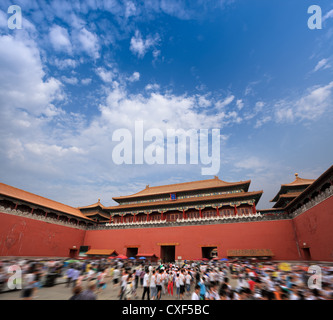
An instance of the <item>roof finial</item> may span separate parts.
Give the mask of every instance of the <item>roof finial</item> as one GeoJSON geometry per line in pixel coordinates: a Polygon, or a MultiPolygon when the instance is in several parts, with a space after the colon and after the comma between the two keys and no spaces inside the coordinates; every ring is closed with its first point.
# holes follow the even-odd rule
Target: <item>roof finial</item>
{"type": "Polygon", "coordinates": [[[298,178],[298,173],[295,173],[295,177],[298,178]]]}
{"type": "Polygon", "coordinates": [[[218,176],[214,176],[214,179],[218,179],[218,176]]]}
{"type": "Polygon", "coordinates": [[[98,198],[98,203],[100,203],[100,198],[98,198]]]}
{"type": "Polygon", "coordinates": [[[150,188],[149,187],[149,183],[147,186],[146,184],[146,189],[150,188]]]}

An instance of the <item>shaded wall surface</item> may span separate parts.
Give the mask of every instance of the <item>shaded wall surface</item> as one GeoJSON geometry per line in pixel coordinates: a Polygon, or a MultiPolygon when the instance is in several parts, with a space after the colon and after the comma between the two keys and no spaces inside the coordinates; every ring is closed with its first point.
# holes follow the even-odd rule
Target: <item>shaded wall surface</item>
{"type": "Polygon", "coordinates": [[[227,250],[234,249],[271,249],[276,260],[302,260],[306,259],[328,261],[333,261],[333,197],[331,197],[291,220],[284,220],[208,225],[128,229],[91,230],[87,231],[4,213],[0,213],[0,256],[19,256],[68,257],[70,250],[74,246],[78,248],[83,245],[89,246],[93,249],[114,249],[120,254],[127,254],[127,248],[138,248],[138,253],[154,254],[159,257],[161,256],[161,246],[175,246],[175,258],[182,257],[182,259],[198,259],[202,257],[202,247],[217,247],[219,259],[227,257],[227,250]]]}
{"type": "Polygon", "coordinates": [[[217,247],[219,258],[227,258],[227,250],[234,249],[271,249],[274,254],[274,259],[281,259],[292,260],[300,258],[298,253],[293,228],[292,220],[280,220],[278,221],[271,221],[225,224],[192,226],[151,228],[100,230],[91,230],[86,232],[84,244],[93,248],[100,249],[115,249],[118,253],[125,254],[128,247],[138,247],[138,253],[156,254],[159,258],[161,255],[161,245],[175,245],[175,258],[182,257],[182,259],[198,259],[202,257],[202,247],[217,247]]]}
{"type": "Polygon", "coordinates": [[[299,252],[300,250],[303,259],[311,258],[311,260],[333,261],[333,196],[332,196],[319,204],[293,219],[295,230],[298,240],[299,252]],[[307,258],[307,254],[311,256],[307,258]]]}
{"type": "Polygon", "coordinates": [[[82,230],[50,223],[13,215],[4,213],[0,213],[0,256],[15,256],[68,257],[70,248],[76,247],[78,249],[83,242],[85,234],[85,230],[82,230]]]}

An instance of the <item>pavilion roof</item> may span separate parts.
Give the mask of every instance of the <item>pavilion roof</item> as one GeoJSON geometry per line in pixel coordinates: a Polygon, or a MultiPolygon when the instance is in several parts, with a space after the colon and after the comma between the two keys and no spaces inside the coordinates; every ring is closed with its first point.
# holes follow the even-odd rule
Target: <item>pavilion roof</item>
{"type": "Polygon", "coordinates": [[[262,189],[261,191],[245,192],[230,193],[228,194],[216,195],[200,197],[193,197],[182,199],[162,201],[147,202],[143,203],[121,205],[106,207],[106,209],[112,211],[116,211],[120,209],[134,209],[138,208],[151,207],[165,205],[176,205],[190,203],[198,203],[208,201],[219,200],[223,200],[237,198],[244,198],[255,197],[258,202],[263,192],[262,189]]]}
{"type": "Polygon", "coordinates": [[[90,219],[83,215],[79,209],[60,203],[38,195],[25,191],[3,183],[0,183],[0,195],[1,195],[31,204],[58,211],[74,216],[90,220],[90,219]]]}
{"type": "Polygon", "coordinates": [[[79,210],[84,209],[82,210],[86,209],[90,209],[99,207],[103,209],[106,207],[104,205],[100,203],[100,199],[98,199],[98,202],[90,205],[85,206],[81,206],[76,209],[81,209],[79,210]]]}
{"type": "Polygon", "coordinates": [[[212,179],[195,181],[182,183],[172,184],[167,185],[150,187],[148,184],[146,188],[134,194],[126,196],[114,197],[112,199],[118,202],[118,200],[122,200],[134,198],[146,197],[158,195],[183,192],[190,191],[210,189],[223,187],[244,186],[244,191],[247,191],[251,182],[251,180],[236,182],[226,182],[221,180],[216,176],[212,179]]]}
{"type": "Polygon", "coordinates": [[[283,208],[286,204],[286,202],[289,202],[301,194],[303,192],[299,191],[301,192],[292,192],[284,194],[280,194],[278,199],[274,205],[273,208],[281,208],[281,205],[283,208]]]}
{"type": "Polygon", "coordinates": [[[154,257],[159,258],[153,253],[139,253],[135,256],[144,257],[154,257]]]}
{"type": "Polygon", "coordinates": [[[305,198],[312,192],[313,192],[325,181],[329,178],[331,178],[332,180],[333,174],[333,165],[329,168],[323,173],[312,183],[295,198],[290,202],[289,202],[285,208],[286,210],[290,210],[294,207],[305,198]]]}
{"type": "Polygon", "coordinates": [[[84,254],[89,255],[100,255],[109,256],[117,252],[113,249],[91,249],[89,250],[84,254]]]}
{"type": "MultiPolygon", "coordinates": [[[[296,188],[302,188],[304,189],[299,192],[298,192],[297,196],[305,189],[315,181],[315,179],[306,179],[300,178],[298,174],[296,172],[295,176],[295,180],[292,182],[288,184],[282,184],[280,189],[278,193],[276,195],[271,201],[272,202],[277,202],[280,196],[280,195],[288,193],[288,190],[293,190],[296,188]]],[[[290,194],[292,193],[290,192],[289,192],[290,194]]]]}
{"type": "Polygon", "coordinates": [[[91,211],[93,212],[83,213],[86,217],[93,217],[98,216],[102,218],[109,219],[109,215],[104,211],[103,212],[97,211],[91,211]]]}

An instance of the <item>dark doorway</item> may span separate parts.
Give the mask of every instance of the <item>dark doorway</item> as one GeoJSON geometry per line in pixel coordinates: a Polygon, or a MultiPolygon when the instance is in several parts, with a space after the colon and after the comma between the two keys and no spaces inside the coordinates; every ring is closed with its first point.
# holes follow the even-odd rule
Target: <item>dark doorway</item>
{"type": "Polygon", "coordinates": [[[161,246],[161,258],[163,262],[163,263],[170,262],[174,262],[175,260],[175,246],[161,246]]]}
{"type": "Polygon", "coordinates": [[[215,257],[217,257],[217,247],[202,247],[202,258],[211,259],[215,257]]]}
{"type": "Polygon", "coordinates": [[[126,255],[128,258],[131,257],[136,257],[136,256],[138,253],[138,248],[127,248],[126,255]]]}
{"type": "Polygon", "coordinates": [[[302,248],[303,252],[304,261],[305,260],[311,260],[310,248],[302,248]]]}
{"type": "Polygon", "coordinates": [[[69,249],[69,257],[72,258],[76,258],[78,253],[78,249],[69,249]]]}

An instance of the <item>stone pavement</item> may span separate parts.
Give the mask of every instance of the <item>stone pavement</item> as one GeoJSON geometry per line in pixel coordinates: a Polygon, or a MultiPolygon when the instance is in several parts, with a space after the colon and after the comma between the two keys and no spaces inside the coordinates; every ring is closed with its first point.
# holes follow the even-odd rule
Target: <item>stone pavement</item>
{"type": "MultiPolygon", "coordinates": [[[[37,290],[36,298],[31,300],[68,300],[72,295],[72,287],[66,287],[65,280],[61,277],[57,277],[54,287],[42,287],[37,290]]],[[[119,300],[119,297],[118,297],[120,289],[119,285],[115,286],[114,285],[111,278],[109,276],[106,280],[107,284],[106,288],[99,293],[98,294],[98,300],[119,300]]],[[[21,296],[22,290],[16,290],[14,291],[0,292],[0,300],[20,300],[21,296]]],[[[161,300],[177,300],[176,295],[176,289],[174,285],[174,296],[169,296],[167,293],[163,294],[161,300]]],[[[132,300],[140,300],[142,296],[143,289],[140,285],[137,291],[137,297],[132,296],[132,300]]],[[[184,300],[191,300],[191,296],[194,289],[194,285],[192,282],[189,296],[188,294],[184,293],[184,300]]],[[[229,283],[234,290],[236,284],[236,280],[232,279],[230,273],[228,272],[229,283]]],[[[83,289],[85,289],[87,285],[87,281],[83,281],[82,284],[83,289]]]]}
{"type": "MultiPolygon", "coordinates": [[[[37,290],[37,297],[32,300],[68,300],[72,295],[72,288],[66,287],[66,284],[58,284],[52,287],[43,287],[37,290]]],[[[98,300],[118,300],[119,286],[115,287],[112,282],[107,284],[106,289],[102,290],[98,295],[98,300]]],[[[17,290],[8,292],[0,293],[0,300],[21,300],[21,290],[17,290]]],[[[140,286],[137,291],[137,297],[131,298],[134,300],[140,300],[142,295],[143,290],[140,286]]],[[[161,300],[176,300],[175,293],[174,289],[174,297],[171,297],[166,294],[163,295],[161,300]]],[[[192,296],[184,296],[184,300],[190,300],[192,296]]],[[[84,290],[87,284],[87,280],[82,283],[84,290]]],[[[191,288],[191,294],[193,291],[193,285],[191,288]]]]}

